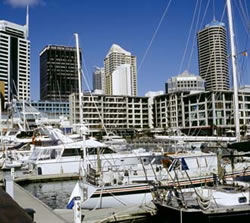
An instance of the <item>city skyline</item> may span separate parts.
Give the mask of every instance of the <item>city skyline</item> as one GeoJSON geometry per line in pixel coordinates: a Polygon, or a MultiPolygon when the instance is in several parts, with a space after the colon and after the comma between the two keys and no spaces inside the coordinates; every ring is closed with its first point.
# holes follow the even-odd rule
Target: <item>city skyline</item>
{"type": "MultiPolygon", "coordinates": [[[[39,53],[45,46],[51,44],[71,46],[75,45],[73,34],[75,32],[79,33],[80,39],[80,46],[83,51],[85,63],[83,63],[85,73],[91,87],[92,74],[95,66],[102,67],[104,58],[112,44],[117,44],[137,57],[138,79],[138,95],[143,97],[146,92],[163,90],[165,83],[171,76],[175,76],[187,69],[192,73],[198,75],[198,66],[197,45],[196,32],[213,20],[213,1],[210,1],[206,17],[202,19],[208,1],[204,2],[201,6],[198,26],[193,22],[193,29],[190,31],[194,10],[198,16],[200,1],[192,0],[188,2],[179,0],[174,1],[166,0],[159,0],[156,5],[154,0],[136,1],[129,0],[123,1],[78,1],[74,4],[69,5],[66,0],[56,1],[51,2],[44,0],[42,1],[34,0],[29,3],[38,3],[30,6],[30,35],[29,39],[31,42],[31,98],[34,100],[40,99],[38,82],[40,81],[39,62],[39,53]],[[147,50],[157,27],[159,28],[156,35],[150,49],[147,50]],[[159,23],[165,11],[166,13],[160,27],[159,23]],[[189,38],[189,43],[186,51],[186,43],[189,38]],[[187,52],[184,58],[184,52],[187,52]],[[86,71],[87,66],[88,74],[86,71]]],[[[19,1],[18,5],[13,6],[14,0],[9,1],[2,1],[0,9],[1,16],[0,20],[5,20],[16,23],[21,25],[25,24],[26,9],[18,7],[26,0],[19,1]],[[12,6],[7,3],[12,1],[12,6]]],[[[238,53],[250,48],[248,39],[239,12],[239,5],[233,3],[235,14],[235,30],[237,39],[238,53]],[[241,35],[239,38],[237,34],[241,35]]],[[[225,23],[228,33],[226,12],[223,15],[225,0],[216,1],[215,16],[217,20],[225,23]],[[224,18],[221,21],[222,13],[224,18]]],[[[245,67],[241,76],[241,84],[250,84],[246,72],[249,72],[249,62],[248,57],[239,57],[239,59],[245,67]]],[[[229,70],[231,82],[231,69],[229,70]]],[[[86,85],[84,82],[84,90],[86,85]]]]}

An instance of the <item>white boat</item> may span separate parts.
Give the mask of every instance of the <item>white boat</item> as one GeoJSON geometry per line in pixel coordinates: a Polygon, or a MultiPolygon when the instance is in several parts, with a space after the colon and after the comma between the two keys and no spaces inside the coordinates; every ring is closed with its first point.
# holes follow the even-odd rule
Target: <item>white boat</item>
{"type": "MultiPolygon", "coordinates": [[[[103,208],[131,205],[139,205],[143,203],[148,203],[153,199],[151,194],[154,184],[159,182],[163,186],[181,186],[200,185],[206,183],[211,183],[217,179],[218,168],[217,155],[213,153],[205,153],[198,151],[189,151],[189,152],[166,154],[164,156],[151,159],[151,162],[146,162],[142,164],[111,166],[100,172],[100,167],[98,172],[98,165],[94,168],[87,168],[87,171],[82,171],[83,175],[82,180],[77,183],[72,193],[69,201],[67,207],[72,209],[75,197],[80,197],[82,204],[82,208],[88,209],[103,208]]],[[[250,170],[246,170],[249,165],[249,160],[242,161],[234,164],[233,170],[231,164],[224,163],[224,177],[229,178],[237,176],[250,175],[250,170]]]]}
{"type": "MultiPolygon", "coordinates": [[[[126,164],[127,165],[141,163],[141,160],[148,163],[152,156],[152,153],[140,151],[136,150],[130,153],[118,153],[112,149],[107,147],[106,145],[94,140],[89,139],[85,141],[74,142],[53,146],[43,147],[39,146],[34,148],[32,153],[27,163],[32,164],[33,168],[37,174],[42,175],[52,174],[71,173],[78,173],[83,161],[83,153],[82,148],[86,147],[88,159],[94,169],[96,166],[96,161],[99,154],[102,163],[102,168],[106,169],[112,166],[118,166],[122,164],[126,164]]],[[[162,153],[158,153],[159,157],[162,153]]]]}
{"type": "Polygon", "coordinates": [[[102,142],[111,147],[117,150],[126,150],[127,148],[127,144],[128,146],[127,140],[121,136],[117,135],[115,135],[115,134],[111,132],[111,133],[107,134],[109,135],[103,136],[103,138],[102,142]]]}
{"type": "MultiPolygon", "coordinates": [[[[67,173],[79,173],[83,160],[84,153],[83,148],[87,149],[86,150],[86,155],[88,159],[89,164],[91,164],[92,168],[96,168],[96,163],[98,156],[102,162],[102,168],[106,169],[112,166],[140,164],[141,162],[145,163],[149,162],[152,158],[152,152],[146,152],[142,149],[133,150],[132,152],[128,152],[118,153],[113,149],[108,147],[104,144],[93,139],[84,140],[78,141],[74,141],[69,137],[63,134],[60,130],[49,127],[46,128],[49,133],[49,135],[58,145],[50,146],[39,146],[33,145],[31,154],[29,158],[26,162],[33,165],[30,165],[35,172],[40,175],[56,174],[67,173]]],[[[160,151],[156,156],[161,156],[162,154],[160,151]]]]}
{"type": "Polygon", "coordinates": [[[197,223],[203,222],[204,223],[211,223],[226,221],[233,222],[237,221],[244,222],[248,222],[250,215],[249,196],[250,192],[249,188],[249,184],[245,187],[241,185],[239,186],[235,184],[221,184],[210,187],[206,186],[202,187],[187,189],[170,188],[166,191],[161,189],[156,192],[153,201],[159,211],[160,218],[167,218],[169,222],[181,222],[186,223],[190,222],[197,223]]]}

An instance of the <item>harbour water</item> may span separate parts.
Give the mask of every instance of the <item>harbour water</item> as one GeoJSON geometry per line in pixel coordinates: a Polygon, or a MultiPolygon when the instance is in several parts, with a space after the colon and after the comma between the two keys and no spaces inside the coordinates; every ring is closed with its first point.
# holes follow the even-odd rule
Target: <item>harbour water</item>
{"type": "Polygon", "coordinates": [[[38,183],[34,183],[26,185],[23,186],[23,188],[33,194],[33,195],[51,208],[54,209],[65,209],[68,201],[70,197],[72,191],[76,183],[76,181],[72,180],[73,181],[54,182],[38,183]]]}
{"type": "MultiPolygon", "coordinates": [[[[68,201],[70,197],[71,193],[76,182],[75,180],[70,180],[72,181],[57,182],[35,183],[30,184],[21,186],[26,190],[27,190],[40,200],[51,208],[54,209],[65,209],[68,201]]],[[[132,221],[135,222],[144,222],[151,223],[156,222],[169,223],[171,223],[166,221],[166,218],[164,221],[164,217],[157,213],[157,215],[144,219],[137,220],[139,219],[132,221]]]]}

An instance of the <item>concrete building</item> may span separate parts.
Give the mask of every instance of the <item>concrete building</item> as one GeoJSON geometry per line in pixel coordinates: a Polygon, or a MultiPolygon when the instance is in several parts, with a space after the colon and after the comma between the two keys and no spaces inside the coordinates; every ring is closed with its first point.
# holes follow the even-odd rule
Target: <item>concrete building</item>
{"type": "Polygon", "coordinates": [[[106,86],[105,75],[104,67],[95,67],[95,71],[93,73],[93,91],[97,90],[101,90],[104,94],[106,86]]]}
{"type": "Polygon", "coordinates": [[[26,25],[20,25],[3,20],[0,20],[0,81],[4,81],[5,91],[5,101],[10,102],[13,98],[17,98],[20,100],[30,100],[30,42],[28,39],[28,12],[27,17],[26,25]]]}
{"type": "Polygon", "coordinates": [[[205,89],[205,81],[199,76],[197,76],[188,72],[189,71],[184,71],[183,73],[178,75],[178,76],[170,78],[167,82],[165,86],[166,86],[166,93],[180,92],[193,91],[204,91],[205,89]]]}
{"type": "Polygon", "coordinates": [[[51,101],[67,101],[70,94],[78,92],[79,87],[78,84],[77,58],[76,52],[76,48],[74,47],[48,45],[41,51],[40,56],[40,99],[44,101],[46,100],[51,101]]]}
{"type": "Polygon", "coordinates": [[[136,60],[136,56],[131,55],[131,53],[123,49],[119,46],[115,44],[113,44],[109,51],[104,60],[105,73],[106,81],[106,91],[105,93],[109,95],[114,95],[113,91],[112,78],[112,74],[116,69],[119,66],[123,64],[130,64],[131,80],[132,96],[137,96],[137,71],[136,60]]]}
{"type": "MultiPolygon", "coordinates": [[[[167,129],[168,128],[179,128],[185,133],[189,135],[226,135],[228,131],[235,131],[233,100],[233,91],[213,91],[209,92],[205,92],[199,92],[190,94],[186,92],[179,92],[157,96],[155,97],[154,101],[155,109],[154,107],[155,124],[155,128],[167,129]]],[[[246,87],[239,89],[239,104],[241,133],[244,136],[244,129],[250,128],[250,87],[246,85],[246,87]]]]}
{"type": "Polygon", "coordinates": [[[206,82],[206,90],[210,91],[225,90],[229,90],[229,82],[227,50],[227,44],[226,29],[224,23],[218,22],[213,20],[211,23],[205,26],[205,28],[198,32],[197,36],[198,44],[198,49],[199,71],[200,75],[206,82]]]}
{"type": "Polygon", "coordinates": [[[131,65],[127,64],[123,64],[119,66],[118,66],[112,74],[112,83],[113,95],[117,95],[132,96],[133,92],[132,93],[131,78],[131,65]]]}
{"type": "MultiPolygon", "coordinates": [[[[148,97],[140,97],[120,96],[98,95],[92,95],[89,93],[84,93],[82,100],[83,104],[83,118],[88,125],[91,131],[102,131],[104,125],[107,130],[115,131],[120,130],[144,130],[149,129],[149,117],[148,97]]],[[[72,94],[69,101],[70,103],[70,120],[71,124],[79,123],[79,98],[78,94],[72,94]]]]}

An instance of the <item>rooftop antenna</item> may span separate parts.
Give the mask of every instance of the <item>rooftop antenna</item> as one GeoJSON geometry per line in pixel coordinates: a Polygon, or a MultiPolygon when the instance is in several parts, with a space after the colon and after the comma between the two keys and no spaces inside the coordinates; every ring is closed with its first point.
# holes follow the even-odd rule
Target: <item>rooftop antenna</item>
{"type": "Polygon", "coordinates": [[[213,21],[216,21],[215,12],[215,0],[213,0],[213,21]]]}
{"type": "Polygon", "coordinates": [[[26,30],[26,39],[28,39],[29,35],[29,4],[27,4],[26,18],[26,26],[25,24],[26,30]]]}

